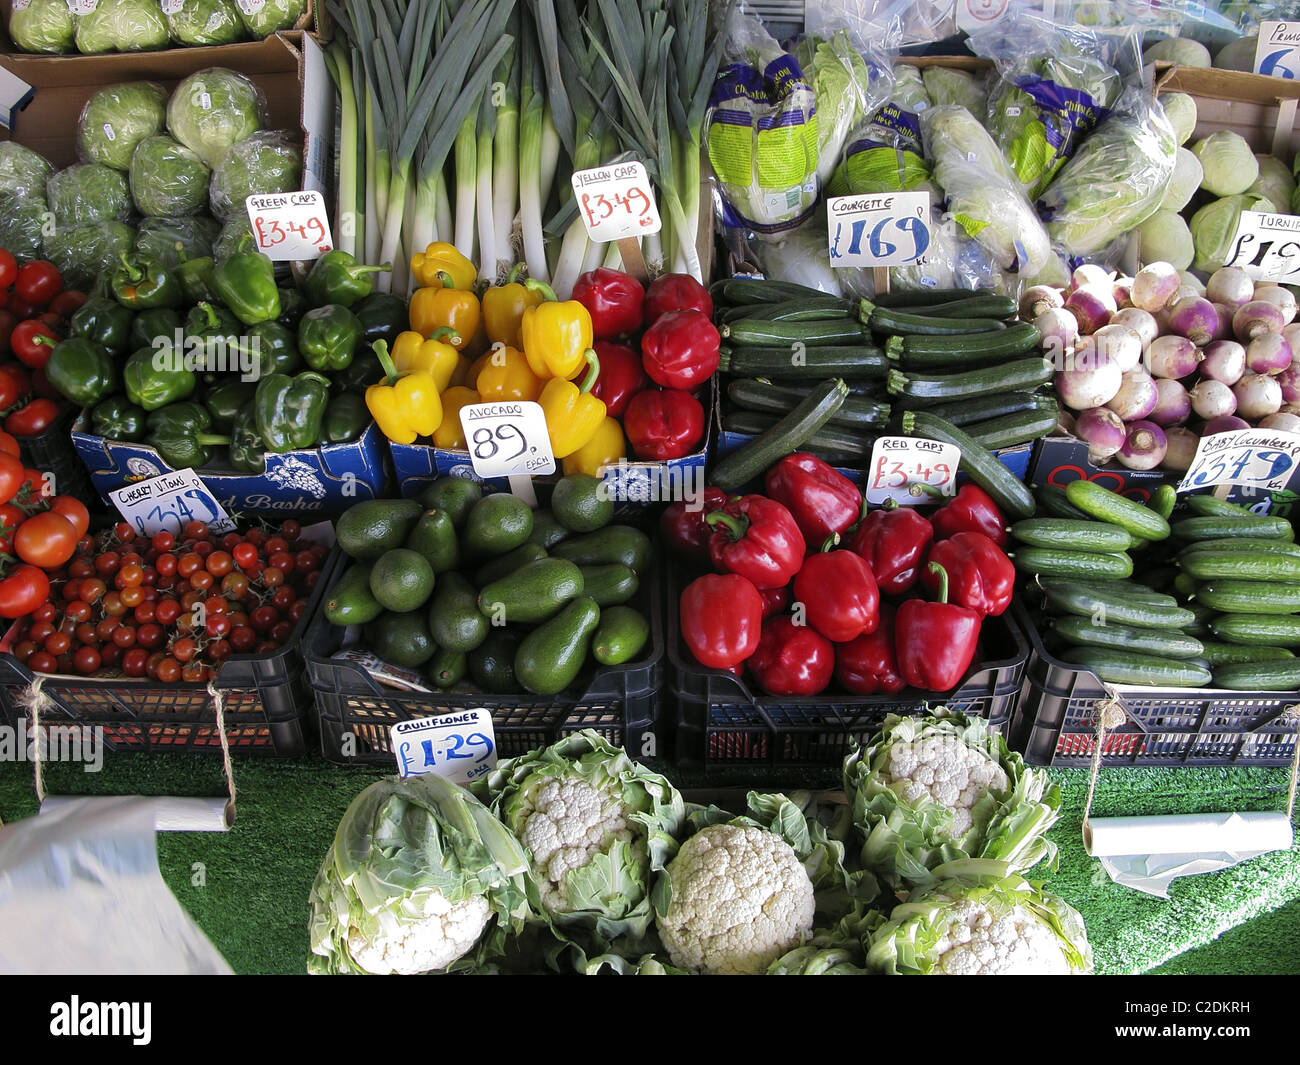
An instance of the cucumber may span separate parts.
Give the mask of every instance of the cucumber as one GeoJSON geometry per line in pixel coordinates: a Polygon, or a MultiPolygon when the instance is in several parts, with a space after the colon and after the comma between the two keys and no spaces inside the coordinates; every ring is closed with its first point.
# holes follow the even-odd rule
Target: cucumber
{"type": "Polygon", "coordinates": [[[1288,661],[1252,662],[1221,665],[1214,670],[1214,686],[1221,688],[1242,691],[1279,691],[1288,692],[1300,690],[1300,660],[1288,661]]]}
{"type": "Polygon", "coordinates": [[[783,348],[789,352],[792,345],[801,344],[807,347],[824,345],[865,344],[870,343],[871,335],[861,324],[851,319],[846,318],[827,322],[769,322],[745,319],[723,324],[719,331],[722,338],[735,345],[783,348]]]}
{"type": "Polygon", "coordinates": [[[1293,647],[1300,646],[1300,618],[1256,613],[1223,615],[1210,621],[1210,630],[1220,639],[1229,643],[1293,647]]]}
{"type": "Polygon", "coordinates": [[[1151,655],[1100,648],[1076,647],[1068,650],[1061,656],[1064,661],[1086,668],[1108,683],[1167,687],[1195,687],[1207,685],[1212,679],[1210,670],[1192,663],[1171,663],[1168,659],[1151,655]]]}
{"type": "Polygon", "coordinates": [[[1164,540],[1171,534],[1168,521],[1146,506],[1122,496],[1092,481],[1075,480],[1066,487],[1066,497],[1070,503],[1091,517],[1120,526],[1134,536],[1149,540],[1164,540]]]}
{"type": "Polygon", "coordinates": [[[1019,572],[1052,577],[1111,578],[1123,579],[1131,576],[1133,568],[1132,561],[1127,554],[1090,552],[1034,547],[1018,547],[1010,556],[1019,572]]]}
{"type": "Polygon", "coordinates": [[[1176,566],[1168,565],[1166,566],[1143,567],[1140,573],[1136,578],[1139,584],[1161,593],[1170,592],[1173,588],[1176,580],[1182,573],[1176,566]]]}
{"type": "Polygon", "coordinates": [[[1188,574],[1180,571],[1175,578],[1172,585],[1172,589],[1177,595],[1187,599],[1191,598],[1194,594],[1196,590],[1196,581],[1188,574]]]}
{"type": "Polygon", "coordinates": [[[1034,518],[1015,523],[1010,530],[1012,536],[1023,543],[1032,546],[1104,553],[1127,551],[1134,539],[1122,529],[1107,523],[1085,520],[1081,521],[1056,518],[1034,518]]]}
{"type": "Polygon", "coordinates": [[[1058,423],[1058,414],[1056,410],[1048,411],[1037,410],[1007,415],[969,425],[965,429],[974,441],[991,450],[1014,446],[1036,440],[1049,435],[1058,423]]]}
{"type": "Polygon", "coordinates": [[[1038,356],[1007,362],[1000,366],[944,375],[923,375],[891,370],[887,377],[889,394],[931,399],[957,399],[1016,390],[1032,389],[1049,381],[1054,373],[1051,361],[1038,356]]]}
{"type": "Polygon", "coordinates": [[[1194,623],[1196,616],[1192,610],[1181,608],[1173,598],[1152,593],[1145,595],[1135,592],[1135,586],[1125,581],[1102,582],[1050,579],[1042,579],[1039,583],[1049,604],[1059,610],[1082,617],[1103,619],[1144,628],[1181,629],[1194,623]]]}
{"type": "Polygon", "coordinates": [[[1039,507],[1048,514],[1054,517],[1078,520],[1091,520],[1085,513],[1069,503],[1064,489],[1049,485],[1042,485],[1034,487],[1033,494],[1039,507]]]}
{"type": "Polygon", "coordinates": [[[1172,485],[1164,484],[1156,488],[1148,501],[1148,507],[1156,512],[1167,521],[1171,517],[1177,501],[1177,493],[1172,485]]]}
{"type": "Polygon", "coordinates": [[[1174,523],[1172,527],[1173,534],[1182,540],[1193,541],[1217,540],[1233,538],[1279,540],[1285,542],[1294,542],[1294,529],[1287,519],[1250,516],[1210,516],[1187,518],[1174,523]]]}
{"type": "Polygon", "coordinates": [[[1288,614],[1300,612],[1300,587],[1282,582],[1223,579],[1195,584],[1194,594],[1197,600],[1221,612],[1233,613],[1288,614]]]}
{"type": "Polygon", "coordinates": [[[1183,547],[1179,557],[1196,554],[1205,551],[1235,551],[1251,555],[1280,556],[1300,559],[1300,545],[1280,540],[1241,538],[1227,538],[1228,539],[1198,541],[1183,547]]]}
{"type": "Polygon", "coordinates": [[[1295,654],[1286,648],[1264,645],[1240,645],[1208,641],[1202,641],[1204,656],[1212,666],[1247,663],[1295,660],[1295,654]]]}
{"type": "Polygon", "coordinates": [[[1004,331],[1006,327],[1002,322],[994,318],[969,318],[933,316],[923,313],[878,306],[871,301],[865,299],[860,302],[857,314],[859,321],[874,332],[905,335],[952,336],[965,336],[973,334],[1004,331]]]}
{"type": "Polygon", "coordinates": [[[940,402],[901,396],[893,406],[899,410],[924,410],[959,427],[1025,411],[1050,411],[1054,413],[1059,410],[1057,402],[1053,397],[1030,391],[1012,391],[976,397],[968,400],[940,402]]]}
{"type": "Polygon", "coordinates": [[[780,347],[736,347],[720,353],[720,370],[739,376],[783,380],[819,381],[828,376],[858,379],[883,380],[888,372],[889,364],[881,349],[865,345],[853,346],[797,347],[788,344],[780,347]]]}
{"type": "Polygon", "coordinates": [[[1247,580],[1300,582],[1300,557],[1279,554],[1249,553],[1233,548],[1226,548],[1221,550],[1201,550],[1180,552],[1178,562],[1183,571],[1200,581],[1225,578],[1247,580]]]}
{"type": "Polygon", "coordinates": [[[903,434],[954,444],[961,452],[960,467],[977,485],[990,495],[1006,517],[1012,520],[1020,520],[1032,517],[1036,509],[1034,499],[1025,484],[985,448],[981,447],[962,430],[924,411],[909,411],[902,416],[901,425],[903,434]]]}
{"type": "MultiPolygon", "coordinates": [[[[805,392],[767,382],[737,377],[727,385],[727,397],[735,406],[746,410],[781,415],[793,410],[805,397],[805,392]]],[[[851,428],[879,427],[887,423],[890,413],[889,405],[849,395],[827,425],[851,428]]]]}
{"type": "Polygon", "coordinates": [[[976,365],[992,365],[1013,356],[1038,349],[1043,341],[1040,331],[1031,323],[1018,323],[997,334],[997,343],[987,339],[978,344],[955,344],[949,338],[938,343],[933,337],[919,335],[891,338],[885,343],[886,356],[907,371],[939,370],[976,365]]]}
{"type": "Polygon", "coordinates": [[[1180,633],[1150,628],[1133,627],[1110,623],[1094,625],[1090,619],[1072,615],[1054,620],[1053,626],[1060,635],[1074,644],[1112,648],[1179,659],[1200,657],[1204,651],[1200,640],[1180,633]]]}
{"type": "Polygon", "coordinates": [[[749,278],[733,278],[725,281],[719,286],[718,293],[724,301],[732,305],[786,302],[794,300],[826,297],[827,293],[820,290],[790,282],[749,278]]]}
{"type": "Polygon", "coordinates": [[[795,409],[783,417],[764,434],[723,459],[713,467],[711,483],[726,492],[732,491],[761,475],[780,458],[797,450],[826,423],[842,404],[847,394],[847,387],[842,379],[828,379],[806,396],[795,409]]]}
{"type": "MultiPolygon", "coordinates": [[[[864,464],[869,460],[876,434],[866,435],[859,431],[827,424],[800,445],[799,450],[835,455],[837,464],[854,466],[864,464]]],[[[723,430],[754,436],[760,435],[771,430],[779,420],[778,416],[749,411],[738,411],[726,415],[722,420],[723,430]]]]}
{"type": "Polygon", "coordinates": [[[1198,494],[1185,496],[1184,501],[1188,507],[1195,515],[1202,516],[1227,517],[1244,517],[1255,516],[1251,511],[1244,507],[1218,498],[1211,494],[1198,494]]]}

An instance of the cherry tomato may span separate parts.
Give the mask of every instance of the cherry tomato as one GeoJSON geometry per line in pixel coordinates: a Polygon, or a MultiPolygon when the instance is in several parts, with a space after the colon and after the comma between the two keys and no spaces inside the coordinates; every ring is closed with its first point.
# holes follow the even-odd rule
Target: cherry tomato
{"type": "Polygon", "coordinates": [[[5,421],[5,427],[8,433],[21,437],[27,438],[39,435],[48,429],[57,419],[60,413],[60,408],[57,402],[48,398],[36,398],[9,414],[5,421]]]}
{"type": "Polygon", "coordinates": [[[200,570],[190,575],[190,582],[192,587],[201,591],[205,591],[210,588],[214,583],[215,579],[211,573],[205,570],[200,570]]]}
{"type": "Polygon", "coordinates": [[[127,586],[122,589],[120,593],[120,599],[123,605],[127,608],[133,610],[144,602],[144,591],[142,587],[138,586],[127,586]]]}
{"type": "Polygon", "coordinates": [[[263,585],[268,588],[273,588],[278,587],[284,583],[284,571],[278,568],[269,566],[262,573],[261,578],[263,585]]]}
{"type": "Polygon", "coordinates": [[[92,613],[91,607],[89,603],[81,599],[74,599],[68,603],[65,609],[65,616],[76,622],[84,622],[88,620],[92,613]]]}
{"type": "Polygon", "coordinates": [[[175,544],[175,537],[171,532],[163,530],[153,535],[151,541],[151,545],[154,550],[159,553],[170,552],[175,544]]]}
{"type": "Polygon", "coordinates": [[[30,656],[26,662],[27,668],[35,672],[50,674],[57,671],[57,662],[53,655],[43,651],[37,651],[30,656]]]}
{"type": "Polygon", "coordinates": [[[124,559],[122,564],[115,576],[115,582],[120,582],[121,587],[138,587],[143,583],[144,571],[141,565],[137,562],[128,562],[124,559]]]}
{"type": "Polygon", "coordinates": [[[277,623],[270,631],[269,638],[276,643],[277,646],[281,646],[291,637],[293,630],[293,623],[286,620],[277,623]]]}
{"type": "Polygon", "coordinates": [[[263,546],[263,550],[266,555],[270,555],[288,550],[288,544],[284,538],[276,536],[267,540],[263,546]]]}
{"type": "Polygon", "coordinates": [[[89,558],[81,557],[76,557],[68,564],[68,571],[69,575],[75,578],[89,578],[95,576],[95,570],[92,562],[89,558]]]}
{"type": "Polygon", "coordinates": [[[19,527],[13,538],[14,549],[20,559],[27,563],[45,568],[55,568],[68,562],[74,555],[78,536],[71,522],[62,515],[52,511],[46,511],[32,516],[19,527]]]}
{"type": "Polygon", "coordinates": [[[15,295],[21,300],[36,306],[44,307],[63,291],[64,286],[62,276],[54,264],[46,260],[34,260],[19,267],[13,286],[15,295]]]}
{"type": "MultiPolygon", "coordinates": [[[[20,446],[14,436],[7,432],[0,432],[0,452],[16,456],[20,456],[20,446]]],[[[9,376],[7,373],[2,376],[9,376]]]]}
{"type": "Polygon", "coordinates": [[[233,558],[226,550],[216,550],[208,555],[205,562],[206,571],[215,577],[223,577],[231,571],[234,565],[233,558]]]}
{"type": "Polygon", "coordinates": [[[154,622],[157,614],[156,603],[146,600],[135,607],[132,615],[134,619],[138,624],[154,622]]]}
{"type": "Polygon", "coordinates": [[[228,601],[220,596],[210,596],[204,600],[204,605],[205,609],[208,614],[216,614],[227,615],[230,613],[228,601]]]}
{"type": "Polygon", "coordinates": [[[189,637],[181,637],[173,640],[169,648],[170,654],[182,663],[190,661],[197,654],[198,646],[196,641],[189,637]]]}
{"type": "Polygon", "coordinates": [[[193,543],[193,551],[205,560],[215,549],[211,541],[205,540],[200,540],[193,543]]]}
{"type": "Polygon", "coordinates": [[[232,531],[225,534],[220,541],[220,546],[223,551],[231,552],[235,546],[243,542],[242,536],[236,532],[232,531]]]}
{"type": "Polygon", "coordinates": [[[34,317],[38,309],[32,305],[18,298],[16,294],[11,293],[6,304],[7,310],[19,321],[30,319],[34,317]]]}
{"type": "Polygon", "coordinates": [[[185,524],[183,531],[184,538],[198,540],[207,540],[209,533],[208,528],[205,523],[195,520],[191,520],[185,524]]]}
{"type": "Polygon", "coordinates": [[[20,459],[6,453],[0,453],[0,503],[8,504],[24,482],[25,477],[23,464],[20,459]]]}
{"type": "Polygon", "coordinates": [[[261,529],[256,527],[249,530],[245,535],[245,540],[256,547],[260,547],[266,540],[266,533],[261,529]]]}
{"type": "Polygon", "coordinates": [[[294,565],[294,556],[286,550],[271,552],[268,556],[267,561],[267,565],[281,570],[286,572],[291,570],[294,565]]]}
{"type": "Polygon", "coordinates": [[[28,640],[23,640],[15,645],[13,653],[16,658],[22,663],[26,663],[28,659],[33,653],[37,652],[38,648],[34,641],[28,640]]]}
{"type": "Polygon", "coordinates": [[[162,646],[165,638],[165,633],[161,626],[153,623],[148,623],[140,626],[136,631],[136,636],[138,645],[147,649],[154,649],[162,646]]]}
{"type": "Polygon", "coordinates": [[[16,568],[0,581],[0,617],[16,619],[24,616],[49,598],[50,589],[49,578],[41,569],[33,565],[23,565],[16,568]]]}
{"type": "Polygon", "coordinates": [[[176,574],[178,570],[178,560],[176,555],[170,552],[160,554],[154,562],[154,567],[159,575],[163,577],[170,577],[176,574]]]}
{"type": "Polygon", "coordinates": [[[242,569],[246,569],[258,561],[258,551],[256,546],[246,541],[230,549],[235,563],[242,569]]]}
{"type": "Polygon", "coordinates": [[[254,609],[250,616],[250,623],[255,630],[260,633],[268,632],[279,619],[279,614],[272,606],[264,605],[254,609]]]}
{"type": "Polygon", "coordinates": [[[137,641],[137,631],[134,627],[127,625],[121,625],[113,631],[111,638],[113,643],[123,650],[127,649],[136,645],[137,641]]]}
{"type": "Polygon", "coordinates": [[[181,673],[180,663],[170,657],[164,657],[155,668],[155,675],[161,683],[174,683],[179,681],[181,673]]]}
{"type": "Polygon", "coordinates": [[[211,679],[212,672],[209,666],[205,663],[196,660],[187,663],[182,667],[181,674],[182,681],[193,683],[205,683],[211,679]]]}
{"type": "Polygon", "coordinates": [[[14,284],[18,271],[18,267],[14,256],[6,249],[0,248],[0,289],[7,289],[14,284]]]}
{"type": "Polygon", "coordinates": [[[256,632],[249,626],[243,625],[232,628],[229,637],[229,641],[233,650],[237,653],[248,653],[253,651],[257,642],[256,632]]]}
{"type": "Polygon", "coordinates": [[[129,650],[121,655],[121,666],[123,673],[131,677],[143,677],[146,673],[146,665],[150,654],[144,649],[137,647],[129,650]]]}
{"type": "Polygon", "coordinates": [[[77,625],[73,635],[79,643],[89,645],[95,645],[98,641],[94,625],[87,621],[77,625]]]}
{"type": "Polygon", "coordinates": [[[80,581],[79,591],[83,600],[92,604],[98,601],[106,593],[106,585],[104,581],[96,577],[88,577],[80,581]]]}
{"type": "Polygon", "coordinates": [[[163,598],[158,601],[155,610],[155,620],[162,625],[170,625],[176,621],[182,612],[181,604],[176,599],[170,598],[163,598]]]}
{"type": "Polygon", "coordinates": [[[124,521],[119,521],[113,527],[113,534],[121,543],[126,544],[133,542],[136,538],[136,530],[128,523],[124,521]]]}
{"type": "Polygon", "coordinates": [[[207,647],[206,654],[209,660],[219,667],[220,663],[229,657],[232,651],[231,646],[228,641],[222,639],[214,642],[207,647]]]}
{"type": "Polygon", "coordinates": [[[102,664],[102,658],[100,652],[94,648],[83,645],[77,649],[73,657],[73,662],[76,672],[82,675],[90,675],[98,671],[102,664]]]}
{"type": "Polygon", "coordinates": [[[120,616],[110,615],[99,621],[96,626],[96,637],[102,641],[108,641],[112,639],[112,634],[117,628],[121,626],[120,616]]]}
{"type": "Polygon", "coordinates": [[[84,537],[89,527],[90,518],[88,509],[81,501],[74,497],[63,495],[56,495],[50,501],[50,509],[54,512],[60,514],[69,520],[76,530],[78,538],[84,537]]]}
{"type": "Polygon", "coordinates": [[[53,330],[40,320],[30,318],[18,323],[10,333],[10,343],[13,353],[24,365],[34,368],[39,368],[44,366],[53,350],[62,338],[53,330]]]}
{"type": "Polygon", "coordinates": [[[60,631],[56,631],[47,636],[43,645],[46,652],[57,656],[65,653],[71,648],[71,639],[69,635],[60,631]]]}
{"type": "Polygon", "coordinates": [[[49,620],[35,621],[28,627],[28,636],[38,643],[42,643],[51,634],[56,631],[55,625],[49,620]]]}
{"type": "Polygon", "coordinates": [[[52,623],[55,619],[57,615],[57,609],[52,602],[43,602],[29,613],[32,621],[38,623],[52,623]]]}
{"type": "Polygon", "coordinates": [[[275,589],[271,599],[272,604],[283,613],[294,602],[297,597],[293,588],[286,585],[281,585],[275,589]]]}
{"type": "Polygon", "coordinates": [[[65,289],[50,301],[50,310],[65,319],[71,318],[87,301],[87,294],[78,290],[70,289],[65,289]]]}
{"type": "Polygon", "coordinates": [[[289,541],[296,541],[301,535],[301,525],[296,519],[288,519],[281,524],[279,531],[280,536],[289,541]]]}
{"type": "Polygon", "coordinates": [[[296,599],[289,607],[287,612],[289,619],[295,623],[300,620],[305,612],[307,601],[306,599],[296,599]]]}

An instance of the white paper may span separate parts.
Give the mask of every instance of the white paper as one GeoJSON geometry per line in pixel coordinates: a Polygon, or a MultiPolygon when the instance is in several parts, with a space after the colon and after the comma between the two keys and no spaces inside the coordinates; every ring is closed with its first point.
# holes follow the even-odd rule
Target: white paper
{"type": "Polygon", "coordinates": [[[458,784],[468,784],[490,773],[497,763],[498,755],[491,712],[488,708],[478,707],[461,711],[400,722],[390,726],[390,747],[394,754],[401,777],[434,774],[458,784]]]}
{"type": "Polygon", "coordinates": [[[936,497],[927,492],[914,490],[914,486],[924,485],[937,490],[946,496],[953,493],[961,456],[960,449],[954,445],[922,438],[886,436],[877,438],[873,445],[870,462],[867,468],[866,501],[873,506],[891,499],[902,505],[919,506],[936,503],[936,497]]]}
{"type": "Polygon", "coordinates": [[[333,248],[332,237],[324,198],[318,190],[304,190],[278,194],[256,194],[246,197],[246,208],[258,251],[277,261],[314,260],[333,248]]]}
{"type": "Polygon", "coordinates": [[[222,533],[235,529],[234,523],[193,469],[188,468],[133,483],[109,493],[113,503],[125,520],[132,524],[140,535],[150,535],[165,530],[178,532],[189,520],[198,520],[206,523],[211,532],[222,533]]]}
{"type": "Polygon", "coordinates": [[[545,415],[539,403],[530,401],[508,401],[467,404],[460,408],[459,415],[475,475],[485,480],[499,477],[528,476],[541,476],[554,473],[557,468],[545,415]]]}
{"type": "Polygon", "coordinates": [[[1169,885],[1175,878],[1225,869],[1268,852],[1291,849],[1293,839],[1292,823],[1284,812],[1253,812],[1249,813],[1220,813],[1092,819],[1083,826],[1083,841],[1088,854],[1099,859],[1112,881],[1166,899],[1169,885]]]}

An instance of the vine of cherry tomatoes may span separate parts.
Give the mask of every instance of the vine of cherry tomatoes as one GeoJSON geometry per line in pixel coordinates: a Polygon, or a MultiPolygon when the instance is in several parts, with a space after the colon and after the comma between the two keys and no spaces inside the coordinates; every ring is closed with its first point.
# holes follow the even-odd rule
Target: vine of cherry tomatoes
{"type": "Polygon", "coordinates": [[[5,432],[21,437],[37,436],[52,424],[66,404],[48,382],[43,369],[55,345],[68,334],[69,320],[87,299],[84,293],[64,288],[59,270],[49,261],[37,260],[19,266],[8,251],[0,247],[0,355],[13,356],[0,363],[0,412],[5,432]]]}

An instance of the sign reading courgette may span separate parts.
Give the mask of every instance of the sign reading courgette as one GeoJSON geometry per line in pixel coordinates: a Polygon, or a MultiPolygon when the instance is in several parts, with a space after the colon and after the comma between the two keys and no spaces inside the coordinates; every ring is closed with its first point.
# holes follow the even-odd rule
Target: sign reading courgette
{"type": "Polygon", "coordinates": [[[923,263],[931,242],[930,223],[930,193],[921,191],[833,197],[827,201],[830,262],[833,267],[872,267],[903,266],[923,263]]]}

